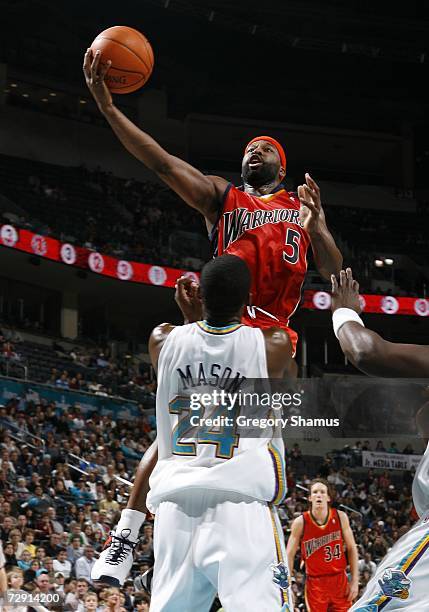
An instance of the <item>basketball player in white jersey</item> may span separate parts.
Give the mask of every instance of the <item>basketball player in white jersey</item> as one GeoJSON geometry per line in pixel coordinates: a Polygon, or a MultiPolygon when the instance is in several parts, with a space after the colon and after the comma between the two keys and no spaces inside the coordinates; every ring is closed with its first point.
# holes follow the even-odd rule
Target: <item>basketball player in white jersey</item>
{"type": "MultiPolygon", "coordinates": [[[[368,584],[363,595],[350,610],[354,612],[367,612],[407,610],[409,612],[429,612],[428,588],[429,577],[429,402],[418,411],[416,419],[419,429],[428,446],[415,474],[412,490],[414,505],[420,519],[410,530],[395,543],[378,567],[375,575],[368,584]]],[[[339,283],[332,276],[332,302],[334,331],[347,358],[357,367],[366,373],[378,376],[429,377],[429,346],[393,343],[386,341],[373,331],[366,329],[360,317],[359,286],[352,276],[352,271],[348,269],[340,273],[339,283]]]]}
{"type": "MultiPolygon", "coordinates": [[[[191,297],[183,307],[185,318],[202,319],[182,326],[162,325],[153,330],[149,345],[150,356],[158,374],[157,411],[157,463],[151,475],[147,506],[155,515],[154,553],[155,557],[151,609],[157,612],[208,612],[217,593],[226,612],[268,612],[293,610],[283,535],[274,505],[280,502],[286,491],[283,442],[281,437],[251,439],[238,436],[233,426],[225,426],[219,431],[209,427],[200,429],[197,436],[191,439],[185,435],[189,430],[190,409],[189,392],[197,392],[202,382],[216,390],[232,388],[244,379],[283,378],[288,366],[289,354],[287,333],[280,329],[263,330],[243,326],[240,321],[250,288],[250,272],[242,259],[231,255],[223,255],[208,263],[201,274],[202,318],[189,313],[199,303],[191,297]]],[[[104,553],[92,578],[100,582],[119,581],[127,573],[141,522],[133,509],[123,512],[109,550],[104,553]]]]}

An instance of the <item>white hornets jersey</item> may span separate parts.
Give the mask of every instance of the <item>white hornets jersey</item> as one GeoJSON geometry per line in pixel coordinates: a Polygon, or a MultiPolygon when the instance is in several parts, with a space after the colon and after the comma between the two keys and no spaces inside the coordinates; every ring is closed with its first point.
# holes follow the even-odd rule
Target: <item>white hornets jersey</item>
{"type": "Polygon", "coordinates": [[[351,611],[358,612],[375,612],[383,610],[389,611],[406,610],[410,612],[429,612],[428,594],[429,560],[429,444],[416,472],[412,489],[414,505],[420,519],[408,532],[397,541],[379,565],[375,574],[368,584],[363,596],[352,606],[351,611]]]}
{"type": "Polygon", "coordinates": [[[158,386],[156,408],[158,448],[158,462],[150,478],[150,490],[147,500],[148,508],[153,512],[160,503],[181,490],[205,489],[235,492],[251,498],[279,504],[286,492],[284,461],[284,446],[281,436],[270,427],[257,437],[249,438],[237,431],[237,414],[245,412],[246,408],[235,406],[219,408],[216,403],[209,405],[213,392],[237,394],[249,379],[268,379],[265,344],[261,330],[236,323],[222,328],[209,326],[204,320],[174,328],[167,338],[159,356],[158,369],[158,386]],[[214,419],[222,414],[230,418],[228,422],[206,425],[206,416],[214,419]],[[208,398],[205,406],[198,403],[195,397],[201,397],[201,393],[206,393],[208,398]]]}

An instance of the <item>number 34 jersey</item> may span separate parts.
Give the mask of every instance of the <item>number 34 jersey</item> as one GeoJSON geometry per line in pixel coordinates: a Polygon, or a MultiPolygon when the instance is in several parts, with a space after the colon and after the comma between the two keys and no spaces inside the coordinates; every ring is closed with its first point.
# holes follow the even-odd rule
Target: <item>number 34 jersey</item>
{"type": "MultiPolygon", "coordinates": [[[[238,406],[238,398],[249,382],[268,378],[265,343],[261,330],[237,323],[222,328],[209,326],[205,320],[173,328],[160,352],[158,364],[158,387],[156,405],[158,461],[149,481],[150,489],[147,499],[148,510],[155,512],[158,505],[180,491],[220,490],[239,493],[245,497],[279,504],[286,492],[284,461],[284,447],[280,429],[269,427],[263,430],[254,428],[252,438],[237,419],[255,410],[255,406],[238,406]],[[235,393],[237,399],[233,406],[230,399],[235,393]],[[202,406],[202,392],[206,395],[202,406]],[[223,408],[216,403],[229,406],[223,408]],[[221,391],[228,395],[220,396],[221,391]]],[[[257,407],[255,417],[269,416],[270,407],[257,407]]]]}
{"type": "Polygon", "coordinates": [[[347,561],[345,556],[342,529],[339,515],[336,509],[330,508],[326,522],[320,526],[313,518],[310,511],[303,512],[304,524],[304,529],[301,541],[301,553],[305,563],[306,575],[315,577],[334,574],[344,572],[347,566],[347,561]]]}
{"type": "MultiPolygon", "coordinates": [[[[259,326],[263,328],[275,325],[286,327],[299,302],[307,268],[307,251],[310,238],[301,225],[299,216],[300,204],[297,195],[288,193],[281,183],[273,193],[262,196],[251,195],[231,185],[226,190],[223,207],[213,233],[217,234],[216,254],[220,255],[224,252],[241,257],[247,264],[252,274],[251,305],[247,316],[252,319],[252,308],[257,311],[259,326]]],[[[252,321],[243,320],[247,324],[252,325],[252,321]]]]}

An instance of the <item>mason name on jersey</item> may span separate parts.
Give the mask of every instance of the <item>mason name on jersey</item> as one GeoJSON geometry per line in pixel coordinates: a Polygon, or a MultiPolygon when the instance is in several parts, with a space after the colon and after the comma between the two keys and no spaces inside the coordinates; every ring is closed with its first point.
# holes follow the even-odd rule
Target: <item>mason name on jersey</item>
{"type": "Polygon", "coordinates": [[[259,209],[252,211],[241,207],[228,212],[223,212],[223,248],[226,249],[232,243],[242,236],[245,232],[267,224],[275,224],[285,222],[298,225],[302,227],[299,217],[299,210],[295,209],[282,208],[271,210],[263,210],[259,209]]]}
{"type": "Polygon", "coordinates": [[[233,372],[232,367],[221,365],[216,363],[206,364],[200,363],[189,364],[182,368],[178,366],[177,371],[181,385],[183,391],[190,388],[206,386],[209,385],[230,392],[236,392],[242,385],[246,381],[246,377],[238,371],[233,372]]]}

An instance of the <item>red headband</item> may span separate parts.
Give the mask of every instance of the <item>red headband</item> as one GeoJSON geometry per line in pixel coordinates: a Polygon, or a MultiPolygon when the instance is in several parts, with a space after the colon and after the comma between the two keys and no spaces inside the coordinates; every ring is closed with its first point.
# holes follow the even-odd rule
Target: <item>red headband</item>
{"type": "Polygon", "coordinates": [[[269,136],[259,136],[254,138],[246,145],[245,150],[246,154],[247,149],[253,142],[261,140],[267,141],[275,147],[278,153],[280,158],[281,166],[286,170],[286,157],[285,152],[282,146],[278,141],[273,138],[269,136]]]}

